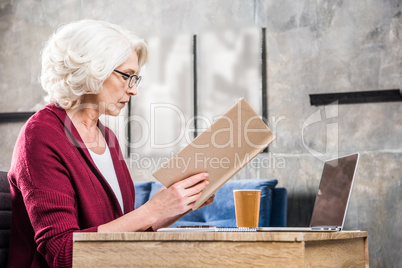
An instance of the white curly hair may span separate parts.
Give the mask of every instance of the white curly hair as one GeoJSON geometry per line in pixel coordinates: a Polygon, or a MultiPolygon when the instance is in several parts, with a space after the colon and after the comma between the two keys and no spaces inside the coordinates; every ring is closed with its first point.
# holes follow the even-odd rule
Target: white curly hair
{"type": "Polygon", "coordinates": [[[148,51],[145,42],[121,27],[107,22],[91,20],[82,20],[67,24],[59,28],[48,40],[42,52],[42,64],[41,83],[43,88],[49,95],[44,99],[48,102],[53,103],[64,109],[71,109],[78,106],[81,102],[83,94],[98,94],[103,88],[103,82],[110,76],[114,69],[125,62],[134,50],[137,54],[140,68],[144,65],[147,59],[148,51]]]}

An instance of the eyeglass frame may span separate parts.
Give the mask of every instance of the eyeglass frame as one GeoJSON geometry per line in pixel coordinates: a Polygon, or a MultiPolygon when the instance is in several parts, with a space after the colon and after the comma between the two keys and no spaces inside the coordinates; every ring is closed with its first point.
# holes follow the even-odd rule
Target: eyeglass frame
{"type": "Polygon", "coordinates": [[[122,75],[128,78],[129,79],[128,83],[128,87],[131,88],[134,86],[135,83],[136,87],[138,87],[141,81],[142,77],[142,76],[137,75],[133,74],[135,75],[130,75],[126,73],[119,71],[115,69],[113,71],[122,75]],[[133,78],[135,79],[133,84],[132,82],[133,78]],[[132,83],[132,85],[130,84],[132,83]]]}

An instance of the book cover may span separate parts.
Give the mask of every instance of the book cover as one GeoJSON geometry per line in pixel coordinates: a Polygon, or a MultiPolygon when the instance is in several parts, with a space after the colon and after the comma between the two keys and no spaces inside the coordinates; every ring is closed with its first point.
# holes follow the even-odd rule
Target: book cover
{"type": "Polygon", "coordinates": [[[181,180],[198,173],[205,172],[209,174],[208,178],[209,184],[203,191],[201,196],[194,205],[193,210],[197,209],[224,184],[246,165],[256,156],[270,144],[274,141],[275,137],[271,131],[261,119],[257,113],[253,110],[244,98],[242,98],[206,130],[197,137],[169,161],[152,175],[165,186],[168,187],[181,180]]]}

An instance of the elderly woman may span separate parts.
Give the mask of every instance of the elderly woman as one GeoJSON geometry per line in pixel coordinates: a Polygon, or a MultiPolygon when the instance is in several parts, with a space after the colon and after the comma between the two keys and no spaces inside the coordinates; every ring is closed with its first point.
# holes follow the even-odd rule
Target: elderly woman
{"type": "MultiPolygon", "coordinates": [[[[147,58],[147,48],[143,41],[118,26],[104,22],[87,20],[67,24],[52,35],[43,51],[41,80],[43,88],[47,91],[49,104],[32,116],[22,129],[15,146],[9,178],[11,187],[13,216],[9,260],[9,267],[59,267],[72,265],[72,236],[74,232],[117,232],[150,231],[169,226],[190,210],[208,183],[206,173],[198,174],[181,181],[168,188],[163,187],[143,206],[134,210],[134,186],[116,138],[112,131],[99,122],[99,117],[103,115],[118,116],[120,111],[137,92],[137,88],[141,80],[139,73],[147,58]]],[[[204,205],[212,203],[214,198],[210,198],[204,205]]]]}

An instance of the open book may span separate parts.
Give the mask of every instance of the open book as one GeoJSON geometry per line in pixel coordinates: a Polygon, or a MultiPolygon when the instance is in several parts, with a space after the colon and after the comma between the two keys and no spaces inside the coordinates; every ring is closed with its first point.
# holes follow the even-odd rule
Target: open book
{"type": "Polygon", "coordinates": [[[269,145],[276,138],[270,130],[246,101],[243,97],[204,132],[197,137],[187,146],[171,159],[157,171],[152,175],[165,186],[168,187],[181,180],[198,173],[205,172],[209,174],[208,178],[209,184],[203,191],[200,197],[194,205],[193,210],[197,209],[224,184],[257,155],[269,145]]]}

